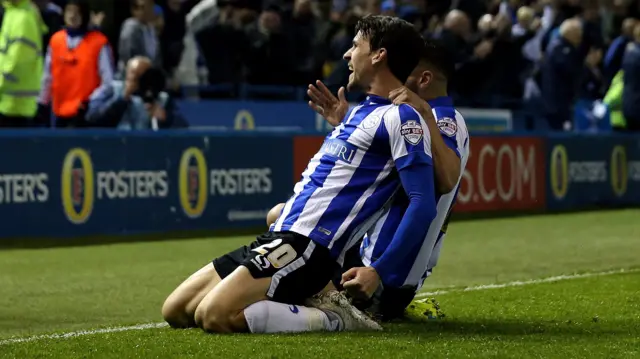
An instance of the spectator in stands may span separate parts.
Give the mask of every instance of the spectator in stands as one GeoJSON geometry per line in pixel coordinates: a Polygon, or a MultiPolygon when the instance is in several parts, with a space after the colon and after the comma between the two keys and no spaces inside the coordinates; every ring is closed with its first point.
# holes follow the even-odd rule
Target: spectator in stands
{"type": "Polygon", "coordinates": [[[515,100],[519,101],[522,97],[523,93],[527,64],[522,54],[522,48],[525,43],[534,36],[536,30],[532,28],[533,23],[533,14],[529,14],[532,18],[521,19],[518,25],[522,26],[522,32],[516,36],[512,36],[512,20],[506,13],[500,13],[494,18],[495,38],[491,39],[492,47],[491,52],[487,59],[488,63],[487,68],[488,72],[483,92],[491,94],[493,96],[501,96],[501,101],[507,100],[507,102],[498,103],[503,107],[511,107],[515,100]]]}
{"type": "Polygon", "coordinates": [[[380,14],[386,16],[397,16],[395,9],[396,5],[394,0],[384,0],[380,5],[380,14]]]}
{"type": "Polygon", "coordinates": [[[519,17],[517,13],[522,5],[522,0],[506,0],[501,2],[499,10],[501,14],[506,15],[511,22],[515,25],[519,22],[519,17]]]}
{"type": "MultiPolygon", "coordinates": [[[[174,74],[174,80],[183,86],[190,86],[205,85],[209,83],[207,65],[202,66],[205,76],[200,76],[200,70],[199,61],[205,62],[200,50],[200,47],[197,42],[196,35],[210,27],[215,23],[220,13],[217,0],[202,0],[189,11],[186,16],[186,32],[182,41],[182,51],[177,68],[174,74]]],[[[184,94],[191,98],[199,98],[197,92],[192,88],[187,88],[184,94]]]]}
{"type": "Polygon", "coordinates": [[[167,0],[167,7],[164,12],[164,30],[161,34],[162,62],[166,73],[173,77],[174,71],[180,61],[184,46],[183,42],[186,32],[186,14],[182,10],[182,0],[167,0]]]}
{"type": "Polygon", "coordinates": [[[621,67],[623,57],[628,43],[633,40],[633,31],[638,21],[633,18],[628,18],[623,21],[621,35],[614,39],[606,53],[603,70],[606,85],[610,84],[614,76],[617,74],[621,67]]]}
{"type": "Polygon", "coordinates": [[[355,26],[359,17],[354,12],[340,7],[333,7],[331,22],[325,30],[326,31],[321,37],[324,48],[323,71],[326,81],[326,85],[336,89],[347,83],[351,71],[349,70],[348,63],[343,57],[344,53],[352,46],[352,42],[355,35],[355,26]]]}
{"type": "Polygon", "coordinates": [[[443,27],[434,37],[438,38],[446,47],[448,52],[453,56],[456,63],[461,63],[468,59],[471,52],[469,44],[471,37],[471,24],[469,18],[464,12],[457,10],[452,10],[445,16],[443,27]]]}
{"type": "Polygon", "coordinates": [[[116,127],[122,130],[136,130],[174,128],[186,127],[187,123],[179,113],[174,102],[166,92],[162,91],[166,84],[163,72],[158,68],[153,67],[150,59],[143,57],[135,57],[128,61],[126,69],[126,79],[122,81],[114,81],[113,90],[92,101],[92,106],[96,106],[93,115],[94,123],[103,127],[116,127]]]}
{"type": "Polygon", "coordinates": [[[550,130],[561,130],[570,128],[572,116],[571,108],[582,73],[583,63],[579,56],[578,49],[582,40],[582,25],[578,19],[569,19],[562,23],[559,37],[552,39],[542,66],[542,98],[544,105],[544,111],[550,130]]]}
{"type": "Polygon", "coordinates": [[[152,23],[156,31],[156,36],[159,38],[162,34],[164,30],[165,25],[164,14],[164,10],[160,5],[156,4],[155,4],[153,8],[153,16],[152,23]]]}
{"type": "Polygon", "coordinates": [[[321,25],[320,21],[313,12],[311,0],[294,0],[293,10],[288,19],[286,19],[285,30],[291,34],[293,51],[292,55],[295,60],[295,73],[293,78],[296,85],[305,85],[314,81],[320,75],[319,70],[319,65],[316,59],[316,49],[318,45],[318,30],[321,25]]]}
{"type": "Polygon", "coordinates": [[[541,31],[542,23],[541,19],[536,17],[534,8],[524,6],[517,10],[517,23],[512,28],[512,35],[515,41],[521,49],[521,51],[524,69],[521,74],[523,79],[526,81],[534,70],[536,63],[542,59],[540,44],[540,39],[544,30],[541,31]]]}
{"type": "Polygon", "coordinates": [[[155,25],[154,3],[153,0],[132,0],[132,5],[131,12],[133,16],[125,21],[122,25],[120,34],[118,51],[119,51],[118,71],[122,75],[129,60],[134,57],[139,56],[149,57],[154,65],[160,65],[161,61],[161,56],[159,42],[155,25]]]}
{"type": "MultiPolygon", "coordinates": [[[[490,2],[499,2],[499,0],[484,1],[470,0],[455,0],[451,1],[447,0],[441,0],[437,1],[428,1],[428,3],[444,3],[440,6],[444,7],[445,4],[450,3],[450,5],[446,10],[453,9],[457,9],[462,12],[468,17],[471,24],[476,24],[481,17],[485,14],[489,12],[489,8],[490,2]]],[[[497,12],[491,11],[492,15],[497,12]]]]}
{"type": "Polygon", "coordinates": [[[257,13],[249,2],[240,1],[229,4],[223,4],[218,8],[212,3],[216,0],[196,6],[189,15],[187,20],[192,19],[189,31],[193,33],[205,62],[208,73],[208,82],[212,84],[238,82],[242,80],[243,65],[246,60],[250,60],[248,52],[249,44],[245,25],[248,20],[253,21],[257,13]],[[210,24],[203,21],[211,19],[210,24]]]}
{"type": "Polygon", "coordinates": [[[457,71],[451,83],[451,88],[455,91],[457,103],[475,106],[479,102],[486,103],[488,94],[484,92],[491,70],[490,56],[493,51],[495,40],[497,34],[495,22],[490,23],[489,30],[475,38],[471,32],[471,26],[468,15],[458,10],[451,10],[445,18],[442,29],[434,35],[444,46],[454,61],[457,71]]]}
{"type": "Polygon", "coordinates": [[[272,5],[268,5],[260,15],[257,21],[252,24],[247,30],[249,45],[248,51],[245,61],[247,74],[246,78],[249,83],[256,84],[267,84],[282,85],[291,84],[293,81],[291,70],[295,65],[294,61],[298,60],[291,56],[293,48],[290,34],[283,30],[281,15],[281,10],[278,6],[272,5]]]}
{"type": "Polygon", "coordinates": [[[87,0],[69,0],[64,10],[64,16],[65,28],[55,33],[50,40],[45,61],[45,68],[39,102],[41,106],[40,114],[42,122],[49,118],[47,111],[42,107],[49,105],[52,101],[52,110],[56,120],[56,127],[82,127],[87,126],[86,119],[87,112],[91,112],[90,101],[94,98],[102,96],[105,91],[109,91],[114,77],[113,59],[111,49],[107,38],[99,31],[90,29],[91,25],[91,14],[87,0]]]}
{"type": "Polygon", "coordinates": [[[632,131],[640,131],[640,24],[636,24],[633,34],[634,36],[634,41],[628,44],[623,60],[622,67],[624,74],[624,85],[622,98],[623,104],[623,112],[626,119],[627,130],[632,131]]]}
{"type": "MultiPolygon", "coordinates": [[[[471,24],[468,16],[463,12],[459,10],[451,10],[445,17],[442,27],[433,34],[425,33],[424,37],[433,37],[437,39],[441,42],[455,64],[456,68],[460,70],[461,76],[455,76],[451,82],[451,88],[464,97],[468,97],[475,88],[477,83],[474,79],[470,79],[465,77],[481,73],[473,63],[466,66],[472,60],[473,54],[471,24]],[[462,80],[463,76],[466,79],[462,80]]],[[[482,59],[492,51],[485,46],[482,51],[482,59]]]]}
{"type": "Polygon", "coordinates": [[[603,97],[604,81],[601,69],[602,56],[602,51],[598,48],[592,48],[586,56],[580,87],[579,86],[578,98],[592,102],[603,97]]]}
{"type": "Polygon", "coordinates": [[[482,38],[490,37],[490,35],[493,31],[494,30],[493,25],[494,16],[490,14],[485,14],[479,19],[477,25],[478,35],[481,39],[482,38]]]}
{"type": "Polygon", "coordinates": [[[52,35],[61,29],[64,23],[63,18],[63,12],[62,8],[53,2],[48,0],[35,0],[34,2],[40,10],[41,16],[48,29],[48,30],[43,37],[43,44],[48,44],[50,39],[52,35]]]}
{"type": "Polygon", "coordinates": [[[3,25],[0,30],[0,83],[0,127],[29,127],[37,111],[37,100],[43,68],[42,55],[42,37],[46,31],[46,26],[40,16],[39,12],[29,0],[12,0],[3,2],[5,9],[3,20],[3,25]]]}
{"type": "Polygon", "coordinates": [[[540,19],[535,17],[534,9],[524,6],[517,10],[517,22],[512,27],[512,35],[516,38],[525,37],[532,38],[540,26],[540,19]]]}
{"type": "Polygon", "coordinates": [[[615,131],[626,131],[627,123],[623,113],[623,101],[622,101],[624,82],[624,72],[620,70],[612,80],[609,88],[602,102],[607,105],[610,115],[610,122],[611,128],[615,131]]]}
{"type": "Polygon", "coordinates": [[[604,39],[602,33],[602,29],[599,4],[597,0],[583,0],[583,11],[581,16],[583,28],[583,40],[579,49],[580,56],[585,59],[588,53],[593,49],[603,50],[605,48],[604,39]]]}

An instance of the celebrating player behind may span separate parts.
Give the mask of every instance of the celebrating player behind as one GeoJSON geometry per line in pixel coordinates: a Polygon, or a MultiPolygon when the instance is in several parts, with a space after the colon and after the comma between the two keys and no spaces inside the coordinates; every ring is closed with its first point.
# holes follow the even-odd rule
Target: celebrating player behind
{"type": "Polygon", "coordinates": [[[194,323],[206,331],[217,332],[270,332],[324,330],[379,329],[373,321],[368,321],[337,292],[323,298],[323,307],[331,310],[291,306],[283,303],[299,304],[322,290],[331,279],[345,252],[358,241],[360,232],[392,196],[401,184],[409,195],[409,205],[389,248],[372,266],[361,270],[354,281],[366,296],[371,296],[383,280],[399,270],[401,263],[417,254],[426,234],[426,223],[430,223],[436,216],[434,183],[424,178],[433,178],[430,138],[427,127],[420,115],[408,105],[395,106],[386,97],[393,90],[401,86],[418,62],[423,40],[412,25],[400,19],[382,16],[368,16],[359,21],[352,47],[344,56],[353,72],[348,85],[369,88],[369,97],[349,113],[344,120],[326,139],[323,148],[312,159],[272,231],[260,236],[250,247],[244,247],[216,259],[186,280],[169,297],[163,307],[163,316],[173,327],[187,327],[194,323]]]}
{"type": "MultiPolygon", "coordinates": [[[[431,134],[434,169],[438,194],[437,217],[432,223],[421,252],[416,258],[414,263],[407,262],[403,272],[396,273],[393,280],[385,282],[384,290],[376,294],[372,301],[360,303],[359,308],[365,309],[384,320],[393,319],[401,315],[437,262],[449,219],[450,211],[454,203],[461,176],[467,162],[469,151],[469,137],[464,118],[454,109],[452,101],[447,95],[447,82],[452,70],[446,51],[430,41],[426,41],[421,60],[407,80],[405,87],[394,90],[390,95],[395,104],[408,104],[418,110],[427,123],[431,134]]],[[[354,270],[349,269],[373,264],[383,254],[400,223],[407,206],[406,196],[401,191],[389,207],[383,211],[380,218],[373,228],[368,231],[361,246],[356,246],[346,253],[343,269],[347,273],[334,279],[334,285],[340,289],[342,280],[346,280],[344,287],[348,290],[353,288],[349,280],[354,274],[354,270]]],[[[310,106],[334,126],[338,125],[349,107],[342,88],[338,91],[339,100],[319,80],[316,87],[311,85],[308,92],[311,99],[310,106]]],[[[281,211],[283,204],[270,212],[271,218],[267,220],[268,224],[274,221],[281,211]]]]}

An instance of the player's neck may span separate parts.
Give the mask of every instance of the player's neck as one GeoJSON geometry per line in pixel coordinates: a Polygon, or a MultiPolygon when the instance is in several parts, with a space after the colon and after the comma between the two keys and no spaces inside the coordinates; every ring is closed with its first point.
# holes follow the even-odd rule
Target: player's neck
{"type": "Polygon", "coordinates": [[[370,89],[367,93],[378,96],[385,98],[388,98],[391,91],[400,87],[403,85],[397,78],[387,71],[382,71],[373,78],[371,84],[370,89]]]}
{"type": "Polygon", "coordinates": [[[446,85],[440,85],[435,83],[428,87],[428,88],[423,95],[423,98],[430,100],[437,98],[442,97],[448,96],[447,89],[446,85]]]}

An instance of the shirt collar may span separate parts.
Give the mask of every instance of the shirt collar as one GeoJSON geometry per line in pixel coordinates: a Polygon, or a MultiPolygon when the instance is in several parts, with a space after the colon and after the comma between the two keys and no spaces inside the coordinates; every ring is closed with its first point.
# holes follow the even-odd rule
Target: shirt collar
{"type": "Polygon", "coordinates": [[[437,107],[453,107],[453,101],[451,97],[447,96],[441,96],[427,101],[430,107],[434,108],[437,107]]]}
{"type": "Polygon", "coordinates": [[[365,100],[361,102],[361,105],[371,105],[376,104],[383,105],[387,105],[393,103],[387,98],[371,94],[369,94],[365,99],[365,100]]]}

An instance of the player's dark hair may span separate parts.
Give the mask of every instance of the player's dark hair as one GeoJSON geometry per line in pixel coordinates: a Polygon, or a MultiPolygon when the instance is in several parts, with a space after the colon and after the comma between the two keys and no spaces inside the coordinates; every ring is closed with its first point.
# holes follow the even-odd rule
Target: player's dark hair
{"type": "Polygon", "coordinates": [[[370,45],[371,51],[378,50],[384,48],[387,53],[387,64],[392,74],[399,80],[404,83],[419,61],[423,46],[423,41],[421,36],[411,23],[401,19],[388,16],[374,15],[369,15],[360,19],[356,25],[356,33],[360,32],[363,37],[367,39],[370,45]]]}
{"type": "Polygon", "coordinates": [[[424,39],[424,45],[420,61],[426,64],[430,67],[439,72],[449,81],[455,70],[455,65],[447,49],[441,43],[436,40],[430,39],[424,39]]]}

